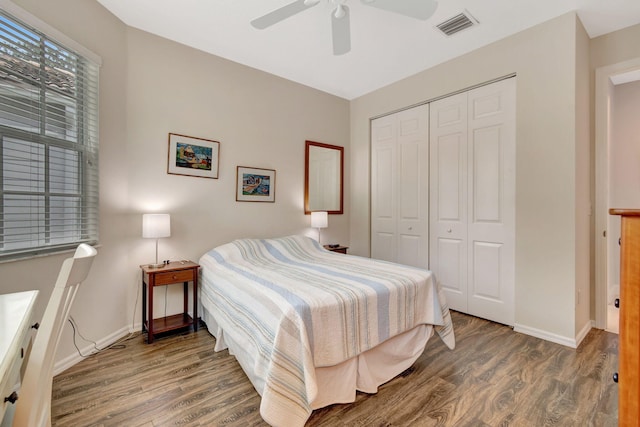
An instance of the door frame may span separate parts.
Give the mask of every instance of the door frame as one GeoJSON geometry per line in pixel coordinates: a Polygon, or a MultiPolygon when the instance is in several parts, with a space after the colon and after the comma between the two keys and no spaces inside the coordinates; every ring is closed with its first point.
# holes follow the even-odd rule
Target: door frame
{"type": "Polygon", "coordinates": [[[611,128],[610,105],[613,86],[611,78],[616,75],[633,71],[640,70],[640,57],[630,60],[607,66],[596,68],[595,89],[595,222],[595,323],[596,328],[607,329],[607,308],[608,268],[609,258],[607,248],[607,229],[609,218],[608,208],[609,192],[609,158],[608,153],[611,128]]]}

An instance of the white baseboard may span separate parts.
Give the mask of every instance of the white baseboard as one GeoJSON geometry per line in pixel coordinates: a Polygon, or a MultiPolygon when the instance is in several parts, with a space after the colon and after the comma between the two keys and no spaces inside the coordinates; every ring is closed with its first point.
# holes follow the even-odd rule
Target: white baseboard
{"type": "Polygon", "coordinates": [[[580,332],[577,337],[572,338],[550,333],[546,331],[523,325],[515,324],[514,327],[514,331],[552,342],[572,348],[577,348],[579,344],[584,338],[591,328],[591,322],[589,322],[580,332]]]}
{"type": "MultiPolygon", "coordinates": [[[[130,326],[126,326],[108,336],[96,342],[98,348],[105,348],[134,331],[141,331],[140,327],[132,331],[130,326]]],[[[57,375],[76,364],[84,359],[77,351],[75,353],[55,363],[53,375],[57,375]]],[[[92,344],[87,344],[87,346],[80,349],[80,352],[85,355],[96,353],[96,350],[92,344]]]]}

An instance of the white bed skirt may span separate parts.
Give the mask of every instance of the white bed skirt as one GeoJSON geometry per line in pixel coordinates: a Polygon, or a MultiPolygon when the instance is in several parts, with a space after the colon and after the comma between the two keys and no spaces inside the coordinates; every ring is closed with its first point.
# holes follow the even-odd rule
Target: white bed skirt
{"type": "MultiPolygon", "coordinates": [[[[318,409],[336,403],[350,403],[355,401],[357,391],[368,393],[376,393],[379,386],[389,381],[413,365],[419,356],[423,353],[426,343],[433,334],[433,325],[420,325],[408,331],[396,336],[357,356],[334,366],[315,368],[316,383],[318,391],[316,397],[311,403],[312,409],[318,409]]],[[[207,325],[209,331],[216,339],[215,351],[223,350],[228,348],[230,354],[234,355],[257,391],[261,395],[264,388],[264,381],[254,370],[254,356],[249,348],[233,341],[218,325],[213,316],[205,307],[201,307],[202,319],[207,325]]]]}

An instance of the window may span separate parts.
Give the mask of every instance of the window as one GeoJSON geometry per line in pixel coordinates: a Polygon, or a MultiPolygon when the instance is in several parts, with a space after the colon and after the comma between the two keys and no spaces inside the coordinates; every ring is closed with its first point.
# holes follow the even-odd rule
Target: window
{"type": "Polygon", "coordinates": [[[82,242],[96,244],[98,237],[98,77],[99,65],[71,49],[67,48],[46,35],[0,10],[0,259],[12,259],[71,248],[82,242]]]}

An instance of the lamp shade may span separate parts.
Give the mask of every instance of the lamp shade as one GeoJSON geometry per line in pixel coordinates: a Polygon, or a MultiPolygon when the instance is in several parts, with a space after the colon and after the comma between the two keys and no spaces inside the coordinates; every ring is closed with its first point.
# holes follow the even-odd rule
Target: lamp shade
{"type": "Polygon", "coordinates": [[[143,214],[142,229],[142,238],[159,238],[170,237],[171,233],[170,228],[170,214],[143,214]]]}
{"type": "Polygon", "coordinates": [[[325,211],[313,211],[315,212],[311,212],[311,227],[318,228],[324,228],[328,227],[328,213],[325,211]]]}

